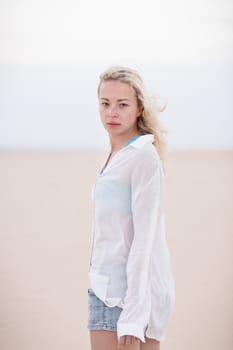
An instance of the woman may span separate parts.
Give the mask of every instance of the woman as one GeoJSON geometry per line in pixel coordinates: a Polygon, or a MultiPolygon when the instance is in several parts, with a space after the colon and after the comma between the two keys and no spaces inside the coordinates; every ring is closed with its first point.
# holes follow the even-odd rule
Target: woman
{"type": "Polygon", "coordinates": [[[94,211],[94,219],[91,244],[89,274],[90,287],[88,291],[88,325],[92,350],[159,350],[161,341],[165,338],[166,327],[175,301],[174,282],[170,266],[170,258],[165,236],[165,227],[163,202],[164,190],[164,174],[161,160],[165,145],[164,133],[167,131],[160,125],[157,114],[159,112],[151,97],[147,93],[142,80],[136,71],[123,67],[111,67],[101,75],[98,90],[99,108],[102,124],[109,134],[110,147],[109,154],[105,164],[97,176],[96,182],[93,189],[94,211]]]}

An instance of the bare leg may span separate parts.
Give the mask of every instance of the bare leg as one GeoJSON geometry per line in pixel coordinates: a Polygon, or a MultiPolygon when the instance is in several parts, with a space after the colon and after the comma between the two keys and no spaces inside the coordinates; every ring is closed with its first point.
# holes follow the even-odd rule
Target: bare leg
{"type": "Polygon", "coordinates": [[[160,350],[160,342],[154,339],[152,339],[145,337],[146,343],[141,342],[140,349],[141,350],[160,350]]]}
{"type": "Polygon", "coordinates": [[[89,333],[90,334],[91,350],[108,350],[112,349],[113,350],[117,350],[117,336],[115,331],[101,330],[90,330],[89,333]]]}
{"type": "Polygon", "coordinates": [[[91,350],[140,350],[140,342],[138,341],[137,343],[133,344],[124,345],[118,347],[117,333],[115,331],[103,330],[90,330],[89,333],[90,334],[91,350]]]}

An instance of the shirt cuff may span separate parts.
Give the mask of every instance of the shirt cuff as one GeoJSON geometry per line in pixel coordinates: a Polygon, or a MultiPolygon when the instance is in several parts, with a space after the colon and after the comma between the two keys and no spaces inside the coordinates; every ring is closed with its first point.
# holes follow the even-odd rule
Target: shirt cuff
{"type": "Polygon", "coordinates": [[[143,327],[142,327],[137,324],[129,323],[124,323],[126,324],[119,323],[121,324],[117,324],[117,335],[118,341],[121,336],[129,335],[134,336],[138,338],[143,342],[145,343],[144,331],[143,327]]]}

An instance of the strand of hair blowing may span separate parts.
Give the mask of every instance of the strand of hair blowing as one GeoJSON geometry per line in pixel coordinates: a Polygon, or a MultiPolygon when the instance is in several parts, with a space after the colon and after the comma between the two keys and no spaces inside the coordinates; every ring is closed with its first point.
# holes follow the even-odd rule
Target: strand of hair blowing
{"type": "Polygon", "coordinates": [[[149,95],[141,77],[137,72],[137,71],[127,67],[116,66],[112,66],[105,71],[100,75],[100,80],[98,88],[98,94],[102,82],[110,80],[115,80],[127,83],[132,86],[135,92],[139,106],[142,110],[141,114],[138,118],[137,126],[139,134],[144,135],[149,133],[154,135],[154,145],[160,158],[164,170],[165,172],[164,162],[167,151],[167,144],[165,135],[169,132],[168,131],[159,119],[158,115],[166,108],[164,107],[159,107],[157,101],[157,97],[149,95]]]}

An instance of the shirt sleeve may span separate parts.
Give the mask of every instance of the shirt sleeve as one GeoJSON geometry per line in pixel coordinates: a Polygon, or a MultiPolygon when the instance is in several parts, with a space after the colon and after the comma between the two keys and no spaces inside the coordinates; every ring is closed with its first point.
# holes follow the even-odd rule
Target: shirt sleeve
{"type": "Polygon", "coordinates": [[[151,290],[150,286],[151,264],[151,258],[153,251],[153,243],[159,233],[160,228],[159,223],[162,212],[163,199],[162,182],[162,171],[160,161],[157,157],[151,159],[151,154],[150,157],[145,157],[137,163],[133,170],[131,177],[131,204],[134,235],[128,257],[126,270],[127,278],[127,288],[124,302],[124,306],[117,324],[117,331],[118,339],[124,335],[131,335],[140,338],[142,342],[145,342],[144,332],[149,321],[151,306],[151,290]]]}

